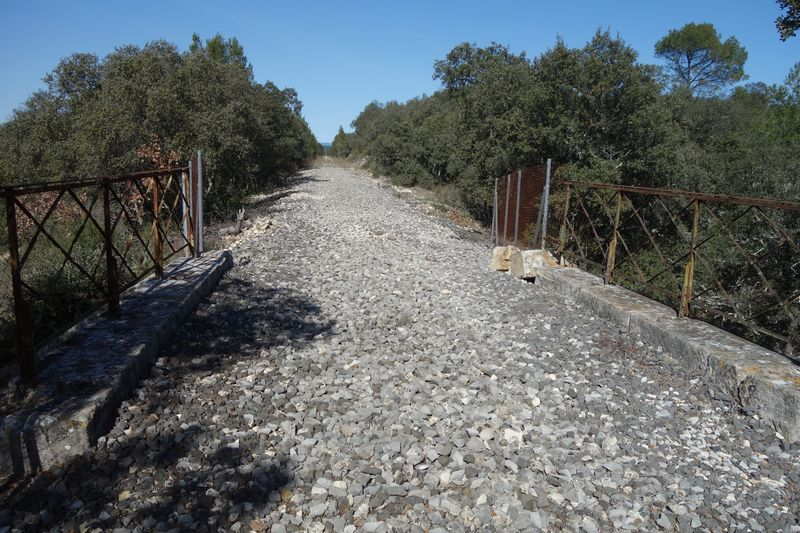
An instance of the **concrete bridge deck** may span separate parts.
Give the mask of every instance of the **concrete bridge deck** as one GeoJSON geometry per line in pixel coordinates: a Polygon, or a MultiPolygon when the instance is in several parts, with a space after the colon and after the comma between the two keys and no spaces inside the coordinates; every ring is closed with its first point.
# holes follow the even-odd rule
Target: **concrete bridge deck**
{"type": "Polygon", "coordinates": [[[116,426],[93,451],[8,497],[0,514],[0,532],[12,526],[21,531],[563,531],[800,531],[800,458],[794,449],[781,445],[770,425],[709,398],[701,378],[687,372],[667,353],[601,319],[570,297],[487,270],[489,244],[469,239],[363,175],[341,168],[322,168],[305,172],[283,198],[254,208],[255,223],[232,250],[237,265],[205,301],[132,399],[123,405],[116,426]]]}

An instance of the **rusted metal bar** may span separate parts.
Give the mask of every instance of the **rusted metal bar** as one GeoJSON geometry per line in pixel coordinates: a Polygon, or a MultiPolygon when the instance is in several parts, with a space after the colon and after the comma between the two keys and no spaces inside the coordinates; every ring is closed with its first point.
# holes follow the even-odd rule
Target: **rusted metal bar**
{"type": "Polygon", "coordinates": [[[202,155],[200,151],[197,151],[190,164],[190,175],[191,187],[192,215],[194,223],[194,257],[200,257],[203,251],[203,204],[202,200],[203,188],[203,176],[202,155]]]}
{"type": "Polygon", "coordinates": [[[507,244],[508,238],[508,227],[509,219],[508,221],[509,214],[510,192],[510,188],[511,172],[506,177],[506,191],[505,212],[505,216],[503,242],[504,245],[507,244]]]}
{"type": "Polygon", "coordinates": [[[154,255],[154,260],[155,274],[159,279],[163,279],[163,248],[162,237],[160,229],[160,221],[161,199],[158,177],[152,177],[152,188],[153,233],[154,255]]]}
{"type": "Polygon", "coordinates": [[[762,216],[775,231],[780,234],[784,241],[788,244],[793,248],[795,252],[800,253],[800,244],[789,235],[786,230],[774,221],[759,207],[757,209],[758,213],[762,216]]]}
{"type": "Polygon", "coordinates": [[[181,172],[181,186],[182,208],[182,220],[184,236],[188,242],[189,246],[186,253],[188,257],[194,256],[194,245],[193,232],[194,228],[191,205],[190,195],[191,187],[189,170],[181,172]]]}
{"type": "Polygon", "coordinates": [[[600,250],[603,250],[604,244],[604,239],[601,238],[595,225],[589,213],[584,204],[582,196],[577,195],[576,198],[581,209],[591,229],[597,245],[600,250]]]}
{"type": "Polygon", "coordinates": [[[109,189],[114,198],[120,205],[122,216],[124,216],[128,225],[131,229],[133,234],[142,246],[142,248],[154,264],[156,263],[155,257],[151,252],[148,245],[140,234],[136,229],[135,223],[118,194],[113,189],[109,189]]]}
{"type": "Polygon", "coordinates": [[[514,240],[514,244],[517,245],[518,243],[519,216],[521,195],[522,173],[522,169],[517,169],[517,189],[516,198],[515,221],[514,240]]]}
{"type": "Polygon", "coordinates": [[[684,272],[684,276],[679,311],[679,317],[685,317],[689,315],[689,307],[693,294],[694,272],[697,242],[698,238],[701,208],[701,202],[698,198],[693,200],[693,217],[690,250],[684,272]]]}
{"type": "Polygon", "coordinates": [[[607,260],[604,278],[606,283],[611,283],[612,281],[615,267],[617,243],[619,236],[619,225],[622,205],[623,195],[622,191],[616,191],[616,205],[613,223],[612,235],[607,254],[607,260]]]}
{"type": "Polygon", "coordinates": [[[543,212],[542,216],[541,235],[541,249],[545,249],[546,245],[547,230],[549,213],[549,199],[551,175],[552,160],[548,158],[546,164],[546,171],[545,184],[543,193],[542,208],[543,212]]]}
{"type": "Polygon", "coordinates": [[[104,232],[103,230],[106,265],[107,297],[108,308],[111,313],[115,313],[119,312],[119,287],[116,262],[114,257],[113,234],[113,229],[110,202],[110,190],[111,185],[106,179],[99,182],[103,192],[104,232]]]}
{"type": "Polygon", "coordinates": [[[128,181],[139,180],[154,176],[159,176],[168,175],[172,173],[188,170],[188,167],[175,167],[171,168],[136,172],[123,175],[113,176],[101,176],[85,179],[67,179],[56,181],[48,181],[29,184],[24,184],[1,187],[0,191],[7,191],[14,192],[17,196],[45,192],[66,190],[84,187],[90,188],[97,185],[98,180],[107,180],[113,183],[124,181],[128,181]]]}
{"type": "Polygon", "coordinates": [[[493,244],[497,247],[497,220],[498,208],[497,204],[498,196],[498,180],[499,179],[495,178],[494,185],[493,208],[492,227],[491,232],[493,240],[493,244]]]}
{"type": "Polygon", "coordinates": [[[563,254],[566,247],[567,237],[567,222],[569,213],[572,190],[572,186],[567,183],[566,192],[566,196],[561,226],[559,233],[559,248],[558,252],[560,256],[563,254]]]}
{"type": "MultiPolygon", "coordinates": [[[[775,297],[780,299],[779,293],[775,289],[773,285],[765,274],[763,270],[750,256],[742,247],[725,223],[720,225],[722,229],[728,236],[731,242],[745,260],[757,273],[768,292],[775,297]]],[[[798,317],[787,303],[783,305],[785,314],[792,319],[796,319],[798,317]]],[[[722,222],[719,216],[711,210],[708,212],[716,219],[722,222]]]]}
{"type": "Polygon", "coordinates": [[[39,236],[44,230],[44,226],[67,191],[61,191],[60,193],[48,209],[41,221],[39,221],[31,215],[29,215],[36,228],[33,237],[31,238],[25,251],[20,258],[19,268],[22,269],[35,245],[39,236]]]}
{"type": "MultiPolygon", "coordinates": [[[[67,253],[71,255],[74,248],[87,225],[91,222],[97,227],[98,227],[97,223],[91,215],[91,211],[97,202],[98,195],[95,196],[88,208],[84,205],[72,191],[67,191],[69,193],[80,207],[87,215],[82,222],[71,242],[67,250],[67,253]]],[[[58,270],[56,272],[56,277],[61,274],[69,261],[65,258],[58,270]]]]}
{"type": "Polygon", "coordinates": [[[26,385],[31,386],[35,385],[36,367],[35,356],[33,348],[33,329],[31,308],[24,296],[21,270],[16,212],[16,201],[14,193],[6,190],[5,195],[6,202],[9,258],[12,282],[12,289],[14,301],[15,326],[16,356],[20,371],[21,378],[26,385]]]}
{"type": "Polygon", "coordinates": [[[196,232],[196,241],[195,250],[198,257],[204,252],[204,204],[203,200],[204,182],[204,167],[203,162],[202,153],[199,149],[197,152],[197,206],[196,223],[197,227],[196,232]]]}
{"type": "MultiPolygon", "coordinates": [[[[91,281],[100,292],[105,292],[105,287],[94,278],[86,269],[73,259],[60,243],[46,230],[42,226],[41,234],[45,236],[69,261],[74,266],[86,277],[91,281]]],[[[30,211],[22,203],[15,199],[13,204],[17,205],[24,214],[33,221],[37,220],[30,211]]],[[[13,193],[11,196],[14,197],[13,193]]]]}
{"type": "Polygon", "coordinates": [[[572,180],[562,180],[561,183],[581,187],[619,191],[647,195],[676,197],[705,202],[722,203],[773,208],[800,212],[800,202],[795,202],[771,199],[731,195],[724,195],[692,192],[683,190],[620,185],[592,182],[580,182],[572,180]]]}

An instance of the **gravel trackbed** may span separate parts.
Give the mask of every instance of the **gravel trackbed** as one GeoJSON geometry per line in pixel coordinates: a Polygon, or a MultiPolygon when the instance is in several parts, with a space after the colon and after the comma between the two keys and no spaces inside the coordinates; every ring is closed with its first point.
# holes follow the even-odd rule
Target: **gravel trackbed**
{"type": "Polygon", "coordinates": [[[698,376],[689,374],[658,348],[644,344],[569,299],[488,269],[489,243],[471,238],[362,172],[325,166],[301,173],[287,190],[252,207],[249,227],[232,248],[237,265],[193,316],[132,399],[122,406],[117,424],[92,453],[6,496],[0,511],[0,531],[217,531],[416,532],[479,531],[800,531],[800,453],[783,445],[771,427],[710,397],[698,376]]]}

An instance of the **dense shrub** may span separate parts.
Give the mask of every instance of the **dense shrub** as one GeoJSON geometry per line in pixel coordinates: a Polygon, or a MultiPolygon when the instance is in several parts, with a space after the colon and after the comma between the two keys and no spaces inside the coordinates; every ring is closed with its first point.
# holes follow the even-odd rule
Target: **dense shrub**
{"type": "Polygon", "coordinates": [[[273,184],[322,152],[320,147],[302,116],[302,105],[293,89],[280,89],[270,82],[258,83],[237,39],[225,40],[219,35],[203,43],[195,34],[189,51],[182,53],[172,44],[159,40],[142,46],[121,46],[102,60],[91,54],[74,54],[65,58],[44,79],[48,88],[36,93],[0,127],[0,181],[5,183],[125,172],[185,162],[194,149],[205,152],[207,177],[207,205],[211,215],[220,215],[237,204],[244,192],[273,184]]]}

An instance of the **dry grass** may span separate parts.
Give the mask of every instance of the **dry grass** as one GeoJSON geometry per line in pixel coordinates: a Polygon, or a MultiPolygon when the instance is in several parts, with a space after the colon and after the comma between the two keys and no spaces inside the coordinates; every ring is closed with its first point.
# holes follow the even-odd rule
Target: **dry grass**
{"type": "Polygon", "coordinates": [[[357,159],[341,158],[329,156],[321,156],[316,158],[312,164],[312,168],[335,167],[353,169],[361,169],[364,164],[364,159],[357,159]]]}

